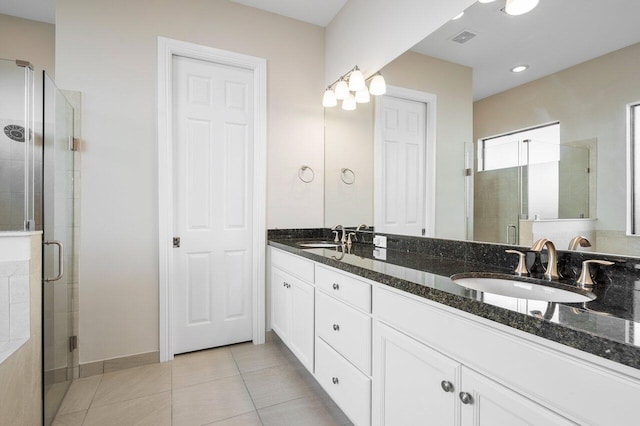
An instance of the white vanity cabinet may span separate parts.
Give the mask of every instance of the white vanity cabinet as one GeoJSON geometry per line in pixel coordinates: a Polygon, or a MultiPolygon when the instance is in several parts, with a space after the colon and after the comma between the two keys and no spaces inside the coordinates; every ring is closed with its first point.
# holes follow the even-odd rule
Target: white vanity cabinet
{"type": "Polygon", "coordinates": [[[369,425],[371,417],[371,339],[372,329],[371,306],[371,284],[353,276],[316,263],[316,379],[355,425],[369,425]]]}
{"type": "Polygon", "coordinates": [[[373,396],[373,425],[417,425],[422,424],[445,425],[503,425],[508,426],[531,425],[569,425],[573,423],[490,379],[468,368],[424,344],[382,323],[377,323],[374,335],[375,358],[373,396]]]}
{"type": "Polygon", "coordinates": [[[271,288],[271,327],[308,370],[313,373],[314,367],[314,322],[315,290],[313,285],[297,277],[302,276],[313,283],[313,263],[292,255],[272,249],[271,254],[271,274],[270,278],[271,288]]]}
{"type": "Polygon", "coordinates": [[[640,398],[640,371],[442,304],[279,250],[270,248],[271,326],[355,425],[486,425],[638,425],[638,418],[632,409],[640,398]]]}

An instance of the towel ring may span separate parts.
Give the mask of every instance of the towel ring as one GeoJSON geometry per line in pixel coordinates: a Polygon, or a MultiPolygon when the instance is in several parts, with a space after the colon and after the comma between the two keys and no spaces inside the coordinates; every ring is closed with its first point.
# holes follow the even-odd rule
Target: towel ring
{"type": "Polygon", "coordinates": [[[311,183],[314,179],[315,178],[315,174],[312,168],[308,166],[304,165],[302,165],[298,171],[298,176],[301,181],[305,183],[311,183]],[[304,179],[302,174],[308,170],[311,172],[311,178],[307,180],[304,179]]]}
{"type": "Polygon", "coordinates": [[[340,177],[343,182],[348,185],[352,185],[355,181],[355,175],[354,171],[349,168],[342,168],[341,171],[341,175],[340,177]]]}

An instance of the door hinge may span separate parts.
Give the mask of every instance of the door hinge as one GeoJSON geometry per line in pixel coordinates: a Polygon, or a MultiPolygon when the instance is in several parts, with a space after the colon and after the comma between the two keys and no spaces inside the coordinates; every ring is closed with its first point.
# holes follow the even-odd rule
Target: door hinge
{"type": "Polygon", "coordinates": [[[422,228],[421,233],[422,231],[422,236],[425,236],[426,234],[426,229],[424,228],[422,228]]]}
{"type": "Polygon", "coordinates": [[[72,351],[78,348],[78,337],[76,336],[70,336],[69,339],[69,352],[74,352],[72,351]]]}
{"type": "Polygon", "coordinates": [[[180,246],[180,237],[173,237],[173,248],[179,248],[180,246]]]}
{"type": "Polygon", "coordinates": [[[472,170],[471,168],[467,168],[465,169],[464,170],[464,175],[467,176],[472,176],[472,170]]]}

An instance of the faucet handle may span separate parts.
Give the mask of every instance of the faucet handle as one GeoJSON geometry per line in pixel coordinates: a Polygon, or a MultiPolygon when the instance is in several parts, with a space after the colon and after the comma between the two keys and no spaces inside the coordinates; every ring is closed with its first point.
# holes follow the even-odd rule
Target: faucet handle
{"type": "Polygon", "coordinates": [[[334,231],[336,230],[332,231],[334,235],[334,242],[336,243],[340,242],[340,240],[338,236],[339,235],[339,231],[334,231]]]}
{"type": "Polygon", "coordinates": [[[517,266],[514,272],[516,275],[523,276],[528,276],[529,272],[526,266],[525,257],[526,257],[526,253],[520,251],[514,250],[505,250],[506,253],[519,255],[519,261],[517,266]]]}
{"type": "Polygon", "coordinates": [[[357,237],[355,232],[349,232],[348,235],[347,245],[351,245],[352,243],[357,241],[357,237]],[[353,237],[353,242],[352,239],[352,235],[353,237]]]}
{"type": "Polygon", "coordinates": [[[589,264],[597,264],[605,266],[609,266],[614,265],[614,262],[595,259],[590,260],[582,261],[582,270],[577,282],[580,287],[587,289],[591,289],[595,284],[591,277],[589,264]]]}

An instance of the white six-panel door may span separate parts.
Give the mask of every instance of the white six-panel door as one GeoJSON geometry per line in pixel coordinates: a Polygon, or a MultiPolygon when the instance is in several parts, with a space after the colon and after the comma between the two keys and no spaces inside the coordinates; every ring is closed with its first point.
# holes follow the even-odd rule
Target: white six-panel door
{"type": "Polygon", "coordinates": [[[425,228],[425,187],[426,105],[420,102],[387,96],[382,96],[377,99],[381,104],[381,113],[375,126],[380,126],[380,136],[376,150],[376,168],[375,173],[381,176],[379,199],[375,200],[374,223],[376,231],[396,234],[420,236],[425,228]]]}
{"type": "Polygon", "coordinates": [[[174,354],[252,340],[252,266],[253,98],[253,71],[177,56],[173,58],[174,186],[174,235],[180,238],[180,247],[174,248],[173,349],[174,354]]]}

